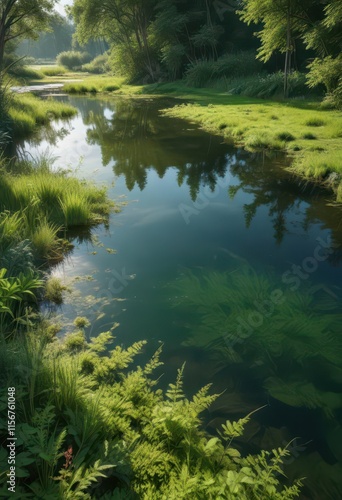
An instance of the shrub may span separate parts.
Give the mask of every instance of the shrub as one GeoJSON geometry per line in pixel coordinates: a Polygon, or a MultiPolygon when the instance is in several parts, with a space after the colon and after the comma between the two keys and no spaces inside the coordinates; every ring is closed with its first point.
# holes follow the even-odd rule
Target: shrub
{"type": "Polygon", "coordinates": [[[245,77],[256,73],[261,70],[261,63],[255,59],[255,54],[252,52],[242,52],[238,53],[225,55],[216,60],[206,60],[190,65],[186,72],[185,77],[187,85],[195,87],[202,87],[213,84],[217,80],[225,79],[225,80],[237,77],[245,77]]]}
{"type": "Polygon", "coordinates": [[[108,56],[107,52],[96,57],[90,62],[82,66],[82,70],[85,71],[96,74],[103,74],[109,71],[110,69],[108,61],[109,61],[109,54],[108,56]]]}
{"type": "Polygon", "coordinates": [[[342,69],[342,55],[340,54],[335,58],[328,56],[322,59],[318,58],[314,59],[308,66],[309,72],[307,75],[307,83],[310,88],[315,87],[320,84],[324,85],[328,93],[333,92],[337,87],[341,79],[342,69]]]}
{"type": "MultiPolygon", "coordinates": [[[[282,72],[265,75],[260,74],[244,78],[238,78],[227,82],[226,89],[232,94],[240,94],[260,98],[269,98],[277,96],[279,97],[283,96],[284,76],[282,72]]],[[[298,72],[294,72],[289,75],[289,97],[297,97],[307,94],[307,89],[305,81],[305,75],[298,72]]]]}
{"type": "Polygon", "coordinates": [[[57,57],[57,64],[65,67],[70,70],[77,70],[81,69],[82,65],[87,63],[91,60],[91,56],[88,52],[72,51],[65,51],[60,53],[57,57]]]}

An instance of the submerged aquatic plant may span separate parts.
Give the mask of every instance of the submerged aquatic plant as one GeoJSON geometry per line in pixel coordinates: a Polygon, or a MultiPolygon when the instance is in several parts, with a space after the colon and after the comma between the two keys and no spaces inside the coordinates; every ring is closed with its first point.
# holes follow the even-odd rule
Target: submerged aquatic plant
{"type": "Polygon", "coordinates": [[[248,368],[273,397],[291,406],[304,406],[310,408],[321,408],[328,417],[332,417],[336,409],[342,407],[342,401],[337,392],[326,392],[313,374],[324,368],[325,380],[330,380],[331,385],[342,384],[342,371],[340,365],[342,350],[342,339],[340,333],[342,314],[338,307],[338,301],[330,296],[323,295],[319,287],[302,287],[301,291],[293,291],[284,287],[280,290],[275,275],[258,273],[245,262],[232,270],[221,273],[213,271],[197,271],[185,270],[177,281],[171,284],[178,297],[174,299],[174,305],[194,312],[194,320],[190,327],[190,335],[185,339],[184,344],[208,349],[217,360],[219,369],[231,364],[241,363],[248,368]],[[277,295],[277,300],[271,299],[277,295]]]}

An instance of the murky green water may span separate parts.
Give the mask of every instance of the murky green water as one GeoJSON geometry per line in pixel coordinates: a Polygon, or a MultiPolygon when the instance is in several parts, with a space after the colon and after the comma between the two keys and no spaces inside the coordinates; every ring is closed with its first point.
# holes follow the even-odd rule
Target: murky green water
{"type": "Polygon", "coordinates": [[[215,392],[225,391],[204,418],[211,433],[226,418],[236,419],[261,406],[267,406],[256,414],[239,444],[246,453],[284,445],[294,438],[286,465],[289,478],[306,476],[303,498],[335,500],[342,497],[342,415],[341,258],[342,231],[340,210],[327,206],[330,194],[294,178],[279,167],[285,164],[284,158],[252,154],[236,149],[184,122],[160,116],[158,110],[172,104],[168,101],[70,98],[70,102],[79,109],[79,115],[68,123],[58,123],[43,135],[19,146],[31,154],[48,150],[56,158],[56,166],[73,167],[82,159],[76,175],[107,185],[112,198],[127,203],[120,214],[113,214],[109,226],[98,228],[92,235],[79,233],[73,240],[75,251],[53,272],[72,285],[74,291],[66,295],[65,304],[55,312],[61,314],[71,323],[76,315],[86,315],[93,324],[87,334],[95,335],[120,323],[115,331],[117,342],[126,345],[143,338],[150,341],[142,358],[147,358],[163,342],[165,347],[162,386],[175,377],[177,368],[186,360],[185,384],[189,393],[211,381],[215,392]]]}

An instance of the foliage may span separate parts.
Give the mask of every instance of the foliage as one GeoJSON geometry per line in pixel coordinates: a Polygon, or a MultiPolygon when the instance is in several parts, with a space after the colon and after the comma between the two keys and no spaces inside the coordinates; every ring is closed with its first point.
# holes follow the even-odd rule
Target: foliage
{"type": "MultiPolygon", "coordinates": [[[[269,75],[258,75],[248,78],[239,78],[226,82],[226,89],[233,94],[251,96],[249,97],[266,98],[280,98],[283,93],[283,75],[280,71],[269,75]]],[[[288,84],[288,89],[289,97],[305,96],[307,93],[307,89],[305,83],[305,75],[298,72],[294,72],[289,75],[288,84]]]]}
{"type": "Polygon", "coordinates": [[[200,87],[211,86],[215,80],[224,79],[227,81],[235,77],[245,78],[260,71],[260,64],[255,58],[254,53],[250,52],[223,55],[218,60],[194,62],[187,70],[185,74],[185,81],[189,86],[200,87]]]}
{"type": "Polygon", "coordinates": [[[7,270],[3,267],[0,271],[0,331],[2,336],[9,336],[16,332],[20,325],[27,325],[27,310],[30,305],[37,305],[36,290],[42,287],[43,283],[34,272],[19,273],[18,277],[6,277],[7,270]]]}
{"type": "Polygon", "coordinates": [[[10,173],[5,170],[0,177],[0,233],[1,265],[10,266],[15,276],[19,271],[32,268],[32,259],[59,260],[70,247],[65,241],[61,239],[62,231],[75,225],[86,225],[90,226],[105,221],[113,207],[113,203],[108,200],[105,189],[81,181],[62,171],[53,171],[51,161],[43,157],[34,162],[23,161],[11,164],[11,171],[17,170],[20,174],[10,173]],[[19,257],[20,250],[24,253],[19,257]]]}
{"type": "Polygon", "coordinates": [[[5,48],[15,40],[19,40],[23,38],[35,38],[39,32],[44,31],[48,26],[49,16],[54,4],[54,0],[25,0],[25,2],[18,0],[2,0],[1,4],[0,23],[0,71],[4,70],[4,60],[5,48]]]}
{"type": "Polygon", "coordinates": [[[66,68],[70,70],[74,70],[81,69],[82,66],[87,63],[91,60],[91,56],[88,52],[72,51],[65,51],[58,54],[57,59],[57,64],[66,68]]]}
{"type": "MultiPolygon", "coordinates": [[[[183,392],[183,368],[179,370],[176,382],[170,385],[165,394],[159,389],[154,389],[157,382],[152,375],[160,365],[161,348],[144,367],[130,368],[135,357],[141,353],[144,342],[137,343],[127,349],[117,347],[109,351],[107,346],[113,339],[108,331],[85,343],[77,350],[65,340],[50,342],[43,332],[31,332],[24,343],[13,341],[3,346],[0,356],[3,367],[0,377],[5,386],[9,379],[16,388],[17,419],[16,423],[17,479],[16,491],[24,498],[141,498],[145,499],[180,498],[186,499],[201,498],[277,499],[288,500],[299,497],[300,482],[296,481],[293,486],[283,486],[280,481],[283,474],[281,464],[289,452],[286,448],[263,451],[258,455],[243,455],[231,445],[233,440],[242,434],[250,415],[235,422],[227,421],[221,428],[220,437],[212,437],[202,429],[200,415],[218,396],[208,394],[209,386],[202,388],[189,400],[183,392]]],[[[7,471],[7,454],[0,451],[2,470],[7,471]]],[[[7,487],[5,474],[0,479],[3,492],[7,487]]],[[[1,411],[7,408],[2,396],[1,411]]],[[[5,425],[0,427],[1,435],[6,433],[5,425]]]]}
{"type": "Polygon", "coordinates": [[[83,65],[81,70],[85,71],[96,74],[103,74],[109,71],[109,55],[106,53],[98,56],[88,63],[83,65]]]}
{"type": "Polygon", "coordinates": [[[318,58],[314,59],[309,65],[309,71],[307,78],[308,86],[311,88],[321,84],[325,86],[327,93],[325,101],[332,104],[332,106],[341,109],[342,107],[342,55],[340,54],[336,57],[328,56],[322,59],[318,58]]]}

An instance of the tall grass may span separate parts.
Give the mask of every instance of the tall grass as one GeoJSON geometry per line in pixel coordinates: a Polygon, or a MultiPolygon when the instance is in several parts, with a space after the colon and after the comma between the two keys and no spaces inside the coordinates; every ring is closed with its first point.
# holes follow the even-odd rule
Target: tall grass
{"type": "Polygon", "coordinates": [[[75,226],[87,225],[91,219],[91,214],[89,206],[89,202],[86,195],[79,193],[71,192],[65,194],[64,199],[60,199],[60,204],[64,215],[66,227],[75,226]]]}
{"type": "Polygon", "coordinates": [[[74,226],[85,225],[91,225],[105,220],[114,205],[108,200],[105,189],[69,176],[61,171],[53,172],[46,158],[42,158],[41,162],[37,162],[33,165],[25,161],[23,166],[25,173],[21,175],[5,172],[0,176],[0,210],[3,214],[0,219],[0,249],[4,250],[8,247],[26,239],[30,240],[37,256],[47,258],[54,258],[60,253],[61,245],[59,238],[62,228],[66,229],[74,226]]]}
{"type": "Polygon", "coordinates": [[[60,227],[44,219],[39,221],[30,236],[31,241],[39,256],[40,257],[48,259],[53,257],[57,252],[60,246],[59,241],[58,235],[60,231],[60,227]]]}
{"type": "Polygon", "coordinates": [[[204,60],[190,65],[185,74],[185,81],[187,85],[194,87],[204,87],[213,85],[218,80],[222,79],[226,81],[233,78],[238,77],[244,78],[250,75],[260,72],[262,67],[261,63],[255,58],[255,54],[252,52],[240,52],[225,55],[216,60],[204,60]]]}
{"type": "Polygon", "coordinates": [[[50,99],[43,100],[31,94],[21,94],[20,96],[16,95],[11,101],[9,111],[9,116],[11,123],[12,134],[21,137],[33,132],[38,125],[48,124],[52,119],[67,118],[77,114],[77,110],[68,104],[50,99]]]}

